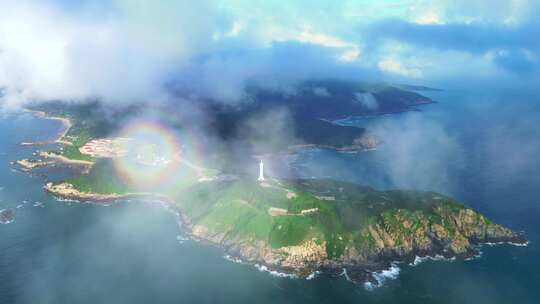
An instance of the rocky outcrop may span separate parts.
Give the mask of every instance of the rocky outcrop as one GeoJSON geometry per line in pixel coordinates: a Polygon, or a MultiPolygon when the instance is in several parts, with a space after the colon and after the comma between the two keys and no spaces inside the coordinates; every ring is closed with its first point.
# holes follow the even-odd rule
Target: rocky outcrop
{"type": "Polygon", "coordinates": [[[434,214],[427,214],[420,211],[411,211],[398,209],[385,213],[378,222],[369,225],[358,234],[367,241],[362,246],[351,240],[346,247],[342,256],[335,258],[329,257],[326,250],[327,243],[314,238],[305,240],[297,245],[272,248],[267,241],[248,239],[228,239],[226,233],[212,233],[206,226],[196,225],[191,227],[192,234],[196,237],[224,247],[230,255],[231,254],[246,262],[262,264],[275,269],[289,271],[301,276],[305,276],[316,270],[322,270],[336,275],[345,269],[352,280],[373,280],[372,272],[382,270],[394,261],[412,262],[417,256],[469,257],[477,254],[477,245],[488,242],[509,242],[521,244],[527,242],[523,236],[499,225],[493,223],[481,215],[470,209],[452,209],[442,205],[434,209],[434,214]]]}
{"type": "MultiPolygon", "coordinates": [[[[520,244],[526,243],[526,239],[521,234],[513,232],[509,229],[493,223],[481,215],[470,209],[450,210],[444,207],[436,207],[434,215],[428,215],[418,212],[411,213],[406,211],[398,210],[382,219],[379,223],[369,225],[362,234],[372,242],[372,246],[365,246],[361,252],[357,248],[348,248],[344,260],[350,262],[362,262],[393,259],[406,261],[417,256],[432,256],[439,255],[447,257],[457,256],[462,257],[467,257],[477,254],[477,245],[489,242],[508,242],[520,244]]],[[[350,247],[356,246],[350,243],[350,247]]]]}
{"type": "MultiPolygon", "coordinates": [[[[131,197],[160,199],[177,209],[186,231],[195,239],[221,247],[230,255],[248,263],[264,265],[271,269],[286,271],[304,277],[315,271],[320,271],[336,275],[343,273],[344,269],[349,279],[359,281],[374,280],[372,273],[387,268],[393,261],[412,262],[418,256],[469,257],[477,254],[477,246],[487,242],[509,242],[523,244],[527,242],[522,235],[492,222],[482,215],[457,203],[447,202],[436,202],[428,207],[420,205],[417,209],[404,209],[387,207],[369,217],[364,218],[365,224],[349,227],[344,226],[330,234],[322,230],[314,229],[298,242],[291,245],[280,246],[270,242],[270,236],[256,235],[249,230],[239,234],[234,224],[227,226],[210,226],[200,217],[188,217],[183,211],[181,205],[166,197],[159,197],[155,194],[135,193],[126,195],[112,194],[97,194],[82,192],[69,183],[54,184],[49,182],[44,188],[48,192],[59,197],[84,201],[107,202],[131,197]]],[[[321,208],[301,209],[318,211],[276,217],[296,217],[305,219],[310,216],[321,216],[321,208]]],[[[271,216],[264,212],[262,216],[271,216]]],[[[331,201],[333,205],[339,201],[331,201]]]]}
{"type": "Polygon", "coordinates": [[[59,197],[63,199],[83,201],[104,202],[109,202],[128,197],[126,195],[114,194],[99,194],[87,192],[83,192],[76,189],[72,184],[65,183],[54,184],[50,182],[44,186],[44,190],[54,196],[59,197]]]}
{"type": "Polygon", "coordinates": [[[377,148],[381,142],[375,135],[371,134],[366,134],[353,140],[351,144],[344,146],[339,146],[323,144],[303,144],[293,145],[288,147],[288,153],[295,153],[302,150],[318,148],[319,149],[323,149],[334,150],[340,152],[353,152],[373,150],[377,148]]]}
{"type": "Polygon", "coordinates": [[[14,213],[12,209],[3,209],[1,210],[0,211],[0,224],[8,224],[14,221],[14,213]]]}
{"type": "Polygon", "coordinates": [[[37,160],[27,159],[21,159],[14,162],[21,167],[21,170],[25,171],[29,171],[36,168],[48,166],[54,164],[54,162],[50,161],[37,160]]]}
{"type": "Polygon", "coordinates": [[[354,140],[353,145],[354,146],[358,147],[365,150],[371,150],[377,148],[377,147],[380,143],[380,141],[375,135],[371,134],[366,134],[361,137],[354,140]]]}

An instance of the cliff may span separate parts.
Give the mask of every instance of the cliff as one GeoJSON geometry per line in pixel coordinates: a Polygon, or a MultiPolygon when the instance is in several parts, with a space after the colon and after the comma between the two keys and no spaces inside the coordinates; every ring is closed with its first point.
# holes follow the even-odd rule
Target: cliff
{"type": "MultiPolygon", "coordinates": [[[[194,238],[223,248],[228,254],[248,263],[265,265],[269,268],[284,271],[304,278],[315,271],[338,275],[345,269],[350,279],[361,282],[374,281],[372,273],[386,268],[394,261],[411,262],[417,257],[436,256],[468,258],[477,254],[479,245],[486,243],[510,242],[520,244],[527,243],[522,235],[495,223],[473,210],[445,196],[433,192],[411,191],[378,191],[371,188],[349,183],[330,180],[294,180],[290,181],[268,180],[261,182],[230,176],[204,181],[192,181],[191,185],[175,194],[111,193],[89,192],[69,183],[47,183],[45,190],[58,197],[83,201],[110,202],[131,197],[159,199],[168,204],[180,214],[186,232],[194,238]]],[[[93,188],[91,183],[82,186],[93,188]]]]}
{"type": "Polygon", "coordinates": [[[214,184],[195,185],[190,191],[177,200],[177,207],[183,215],[184,224],[194,237],[224,247],[229,254],[247,262],[265,265],[271,268],[306,276],[316,270],[336,274],[346,269],[350,278],[359,281],[372,280],[371,273],[386,268],[394,261],[412,262],[416,256],[470,257],[477,254],[477,246],[489,242],[508,242],[522,244],[526,242],[523,236],[497,224],[471,209],[448,198],[432,192],[406,191],[377,191],[367,187],[333,181],[298,180],[286,183],[277,181],[269,182],[264,185],[242,181],[214,184]],[[278,207],[288,212],[268,214],[268,209],[278,207]],[[300,212],[314,207],[318,208],[316,212],[300,212]],[[325,196],[316,195],[324,190],[325,196]],[[294,197],[284,194],[294,192],[294,197]],[[203,202],[201,198],[210,199],[203,202]]]}
{"type": "MultiPolygon", "coordinates": [[[[184,163],[175,170],[183,174],[174,177],[174,189],[159,191],[151,184],[134,186],[116,172],[110,160],[83,160],[77,149],[90,138],[110,133],[115,127],[107,125],[103,128],[97,119],[85,118],[89,110],[84,108],[67,115],[65,107],[59,105],[58,112],[73,118],[74,122],[67,135],[72,141],[71,149],[64,148],[60,156],[52,153],[41,155],[49,161],[59,159],[85,164],[89,170],[67,180],[48,183],[44,190],[58,197],[82,201],[107,202],[130,198],[149,198],[162,200],[179,213],[186,230],[194,238],[222,247],[229,254],[249,263],[263,264],[269,268],[290,272],[302,277],[316,271],[332,274],[347,273],[348,277],[356,281],[373,280],[372,273],[386,268],[394,261],[412,262],[416,256],[470,257],[477,253],[477,246],[487,242],[510,242],[520,244],[527,243],[522,235],[492,222],[484,216],[456,201],[439,193],[420,191],[381,191],[355,184],[331,180],[269,180],[258,182],[251,178],[231,174],[200,178],[199,168],[184,163]]],[[[377,138],[359,128],[337,126],[309,115],[297,109],[295,119],[296,132],[303,144],[349,151],[375,148],[379,143],[377,138]]],[[[429,101],[413,94],[405,103],[408,107],[429,101]]],[[[376,93],[392,96],[400,91],[377,88],[376,93]]],[[[30,168],[43,163],[23,160],[19,164],[30,168]]],[[[235,119],[256,112],[254,109],[227,117],[235,119]]],[[[233,159],[230,166],[239,167],[233,159]]],[[[283,143],[288,147],[297,142],[283,143]]]]}

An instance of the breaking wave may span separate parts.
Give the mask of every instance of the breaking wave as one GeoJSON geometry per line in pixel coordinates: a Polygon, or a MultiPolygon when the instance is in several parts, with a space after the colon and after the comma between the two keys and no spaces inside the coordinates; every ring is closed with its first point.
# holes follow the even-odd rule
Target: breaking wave
{"type": "Polygon", "coordinates": [[[62,202],[70,204],[71,203],[81,203],[81,201],[73,199],[69,199],[65,198],[55,197],[56,201],[62,202]]]}
{"type": "Polygon", "coordinates": [[[484,244],[488,246],[493,246],[505,244],[511,245],[513,246],[524,247],[528,246],[530,242],[528,241],[527,241],[524,243],[505,242],[488,242],[484,244]]]}
{"type": "MultiPolygon", "coordinates": [[[[294,274],[280,272],[278,271],[269,269],[267,266],[258,264],[253,264],[253,266],[259,270],[261,272],[265,272],[269,274],[274,277],[287,278],[298,278],[298,276],[294,274]]],[[[227,260],[234,263],[241,264],[250,264],[245,262],[241,259],[227,254],[223,257],[227,260]]],[[[311,278],[307,278],[305,279],[310,279],[314,278],[314,273],[312,273],[313,277],[311,278]]]]}
{"type": "MultiPolygon", "coordinates": [[[[274,277],[287,278],[298,278],[298,276],[294,274],[285,273],[274,270],[269,269],[267,266],[258,264],[254,264],[253,266],[259,270],[261,272],[265,272],[269,274],[274,277]]],[[[248,264],[239,258],[227,254],[223,257],[227,260],[234,263],[241,264],[248,264]]]]}
{"type": "Polygon", "coordinates": [[[234,257],[230,255],[227,254],[223,257],[227,260],[234,263],[243,264],[243,261],[240,259],[236,257],[234,257]]]}
{"type": "Polygon", "coordinates": [[[255,264],[254,266],[260,271],[269,273],[271,276],[283,278],[298,278],[298,276],[294,274],[290,274],[277,271],[269,269],[268,267],[263,265],[255,264]]]}
{"type": "Polygon", "coordinates": [[[528,241],[524,243],[517,243],[509,242],[507,243],[513,246],[524,247],[525,247],[529,245],[530,241],[528,241]]]}
{"type": "Polygon", "coordinates": [[[428,261],[426,260],[439,261],[453,261],[456,259],[455,257],[447,258],[441,255],[436,255],[434,256],[423,256],[425,257],[416,256],[413,262],[408,265],[411,266],[416,266],[423,262],[428,261]]]}
{"type": "Polygon", "coordinates": [[[319,271],[315,271],[313,272],[305,278],[307,279],[305,280],[311,280],[316,278],[321,272],[319,271]]]}
{"type": "Polygon", "coordinates": [[[389,279],[393,280],[399,277],[400,269],[395,263],[393,263],[390,268],[383,270],[379,272],[373,272],[372,274],[376,282],[377,283],[370,282],[366,282],[365,281],[364,286],[367,290],[371,290],[377,287],[379,287],[383,285],[385,281],[389,280],[389,279]]]}

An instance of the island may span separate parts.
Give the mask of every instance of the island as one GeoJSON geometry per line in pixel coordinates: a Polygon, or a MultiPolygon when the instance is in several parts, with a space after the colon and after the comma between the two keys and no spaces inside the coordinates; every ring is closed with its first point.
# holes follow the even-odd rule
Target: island
{"type": "Polygon", "coordinates": [[[14,221],[14,213],[12,209],[3,209],[1,210],[0,211],[0,224],[8,224],[14,221]]]}
{"type": "MultiPolygon", "coordinates": [[[[68,129],[56,140],[60,147],[56,150],[39,152],[40,159],[19,161],[26,171],[49,166],[51,162],[63,162],[82,169],[74,177],[61,180],[48,180],[43,187],[45,191],[58,198],[103,204],[109,204],[129,199],[157,199],[178,214],[185,233],[194,239],[223,248],[227,255],[244,263],[255,264],[303,278],[319,272],[335,276],[346,275],[351,281],[377,283],[373,274],[388,268],[395,262],[410,263],[421,257],[469,258],[477,255],[479,246],[486,243],[527,244],[524,235],[497,224],[476,211],[445,195],[427,191],[397,190],[379,191],[373,188],[343,181],[324,179],[279,179],[263,175],[261,166],[260,178],[238,168],[244,167],[232,153],[215,152],[195,161],[185,146],[172,155],[162,156],[152,143],[133,143],[136,139],[121,137],[116,133],[128,116],[136,116],[140,109],[135,107],[103,113],[104,109],[97,103],[75,104],[52,102],[35,105],[33,109],[45,112],[46,116],[59,117],[69,120],[68,129]],[[157,171],[160,178],[155,181],[150,177],[138,182],[136,174],[157,171]],[[215,169],[217,164],[228,164],[215,169]]],[[[378,101],[377,109],[355,102],[353,93],[361,89],[337,82],[307,82],[299,90],[305,93],[297,98],[278,96],[271,92],[257,92],[258,101],[244,107],[226,110],[221,104],[209,103],[206,109],[216,136],[236,143],[247,153],[261,153],[261,145],[251,149],[251,141],[239,140],[239,128],[250,116],[279,107],[288,107],[290,126],[297,134],[288,141],[262,147],[267,154],[313,147],[343,151],[372,149],[380,143],[366,129],[335,125],[330,120],[344,117],[345,113],[358,115],[413,110],[415,105],[432,103],[427,97],[398,88],[375,85],[370,92],[378,101]],[[329,96],[338,96],[333,102],[345,101],[322,117],[323,110],[306,105],[307,100],[312,103],[324,103],[329,96]]],[[[175,122],[167,127],[182,129],[186,124],[175,122]]]]}

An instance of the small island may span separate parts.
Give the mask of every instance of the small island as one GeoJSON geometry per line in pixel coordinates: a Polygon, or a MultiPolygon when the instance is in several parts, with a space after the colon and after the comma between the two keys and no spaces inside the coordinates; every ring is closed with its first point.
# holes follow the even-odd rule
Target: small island
{"type": "MultiPolygon", "coordinates": [[[[66,131],[58,137],[59,149],[39,153],[40,159],[18,161],[28,171],[60,162],[84,169],[74,177],[57,181],[47,181],[43,189],[54,196],[64,199],[108,204],[128,199],[158,199],[178,214],[185,232],[193,238],[222,248],[228,255],[245,263],[256,264],[304,278],[316,272],[339,276],[345,273],[351,281],[377,283],[373,274],[390,267],[393,262],[412,262],[421,257],[469,258],[478,254],[478,246],[487,243],[527,244],[524,235],[497,224],[465,205],[439,193],[422,191],[399,190],[381,191],[357,184],[327,179],[281,179],[250,175],[245,172],[230,170],[231,165],[212,169],[216,155],[209,156],[204,164],[192,160],[181,150],[166,159],[146,144],[137,143],[133,146],[134,139],[114,136],[121,125],[121,119],[106,120],[105,117],[125,117],[136,114],[138,110],[133,108],[104,116],[97,104],[73,105],[50,103],[36,106],[48,116],[69,120],[66,131]],[[145,179],[142,184],[125,177],[124,167],[117,164],[127,159],[133,160],[139,172],[161,166],[173,169],[174,173],[168,173],[167,187],[145,179]],[[131,153],[132,148],[141,149],[135,154],[131,153]]],[[[298,149],[316,147],[348,152],[374,149],[380,141],[364,129],[335,125],[301,102],[294,103],[271,95],[278,104],[291,106],[292,127],[297,131],[294,140],[267,147],[264,153],[293,153],[298,149]]],[[[241,110],[226,111],[218,106],[210,110],[217,135],[226,140],[236,140],[239,133],[234,127],[243,125],[241,118],[262,111],[261,107],[277,105],[259,102],[241,110]]],[[[400,89],[376,86],[372,94],[379,96],[381,113],[410,110],[416,105],[430,103],[426,97],[400,89]],[[396,97],[404,104],[392,104],[384,96],[396,97]]],[[[333,109],[332,118],[343,117],[343,113],[372,113],[353,102],[333,109]]],[[[317,96],[312,89],[303,100],[317,97],[316,102],[324,103],[325,96],[317,96]]],[[[320,87],[322,83],[307,83],[306,88],[320,87]]],[[[227,163],[235,163],[234,159],[227,159],[227,163]]],[[[342,90],[338,83],[330,83],[342,90]]],[[[338,89],[329,91],[337,95],[338,89]]],[[[218,155],[221,160],[228,156],[218,155]]]]}
{"type": "Polygon", "coordinates": [[[4,209],[0,210],[0,223],[3,224],[8,224],[14,221],[14,213],[12,209],[4,209]]]}

